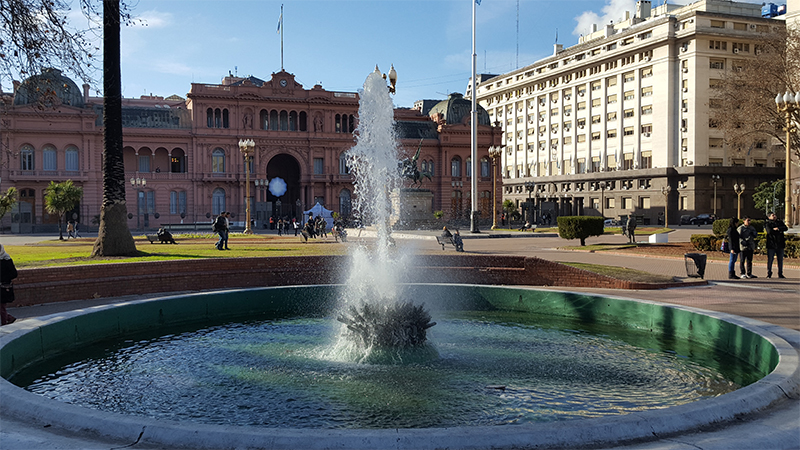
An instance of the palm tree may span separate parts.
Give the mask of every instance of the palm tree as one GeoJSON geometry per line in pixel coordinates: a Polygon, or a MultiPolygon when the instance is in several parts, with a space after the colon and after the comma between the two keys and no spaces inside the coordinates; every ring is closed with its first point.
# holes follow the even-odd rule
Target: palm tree
{"type": "Polygon", "coordinates": [[[137,251],[133,238],[127,225],[127,215],[123,153],[121,74],[120,61],[120,0],[103,0],[103,26],[104,124],[103,183],[103,201],[101,206],[98,236],[93,248],[92,256],[115,256],[136,255],[137,251]]]}
{"type": "Polygon", "coordinates": [[[75,208],[79,203],[83,195],[83,189],[73,184],[72,180],[66,180],[65,182],[59,183],[52,181],[46,189],[44,198],[46,212],[53,214],[57,214],[59,218],[59,239],[63,240],[63,232],[62,223],[65,213],[75,208]]]}
{"type": "Polygon", "coordinates": [[[0,221],[6,213],[12,209],[17,202],[17,189],[14,187],[10,187],[5,194],[0,194],[0,221]]]}

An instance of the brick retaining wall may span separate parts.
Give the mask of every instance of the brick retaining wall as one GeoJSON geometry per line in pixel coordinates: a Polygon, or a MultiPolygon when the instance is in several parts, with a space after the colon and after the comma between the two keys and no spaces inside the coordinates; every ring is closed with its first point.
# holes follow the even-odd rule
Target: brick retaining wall
{"type": "MultiPolygon", "coordinates": [[[[89,265],[45,268],[19,269],[19,276],[14,282],[16,297],[14,307],[61,301],[167,292],[198,291],[229,288],[345,283],[350,262],[349,256],[307,256],[297,257],[206,259],[89,265]]],[[[431,255],[419,257],[401,282],[584,287],[623,289],[656,289],[687,285],[691,283],[648,284],[620,280],[535,257],[486,255],[431,255]]]]}

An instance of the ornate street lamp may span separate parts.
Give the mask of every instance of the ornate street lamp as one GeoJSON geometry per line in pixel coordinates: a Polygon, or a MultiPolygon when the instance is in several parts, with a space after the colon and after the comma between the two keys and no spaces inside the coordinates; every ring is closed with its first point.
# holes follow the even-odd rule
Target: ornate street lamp
{"type": "Polygon", "coordinates": [[[503,148],[499,146],[490,146],[488,150],[489,156],[492,160],[492,183],[493,187],[492,194],[492,206],[493,222],[492,229],[497,229],[497,219],[496,196],[496,171],[497,161],[502,155],[503,148]]]}
{"type": "Polygon", "coordinates": [[[604,191],[605,191],[607,187],[607,183],[608,182],[604,181],[599,184],[599,188],[601,191],[601,215],[604,219],[605,218],[604,213],[605,204],[604,195],[604,191]]]}
{"type": "Polygon", "coordinates": [[[714,186],[713,209],[713,213],[716,219],[717,211],[717,184],[720,180],[720,176],[715,174],[715,175],[710,176],[714,186]]]}
{"type": "Polygon", "coordinates": [[[141,189],[145,188],[147,183],[145,178],[136,178],[132,177],[130,180],[130,183],[133,188],[137,190],[137,229],[140,229],[140,216],[142,208],[142,200],[139,194],[141,189]]]}
{"type": "Polygon", "coordinates": [[[790,192],[791,180],[791,135],[797,131],[791,116],[800,112],[800,92],[792,93],[788,91],[784,95],[778,94],[775,99],[778,111],[784,113],[786,122],[785,131],[786,131],[785,152],[785,215],[784,220],[787,225],[792,224],[791,215],[791,196],[790,192]]]}
{"type": "MultiPolygon", "coordinates": [[[[388,89],[390,93],[395,94],[396,85],[397,79],[397,74],[392,63],[388,76],[385,74],[382,75],[385,81],[388,77],[389,84],[388,89]]],[[[378,67],[376,64],[375,72],[381,73],[378,67]]]]}
{"type": "Polygon", "coordinates": [[[669,200],[669,196],[672,189],[671,186],[667,185],[668,186],[662,186],[661,188],[661,192],[665,199],[665,221],[664,225],[666,229],[668,226],[668,220],[669,200]]]}
{"type": "MultiPolygon", "coordinates": [[[[534,190],[535,190],[536,184],[536,183],[532,181],[528,181],[524,183],[524,187],[528,193],[528,197],[529,213],[532,216],[533,214],[533,205],[531,201],[531,195],[534,190]]],[[[533,219],[533,217],[530,217],[530,219],[533,219]]],[[[535,221],[531,220],[531,223],[535,221]]]]}
{"type": "Polygon", "coordinates": [[[737,217],[740,221],[741,219],[741,196],[744,192],[745,191],[745,187],[744,183],[740,183],[742,184],[734,184],[733,188],[734,190],[737,195],[737,217]]]}
{"type": "Polygon", "coordinates": [[[250,162],[254,152],[255,142],[251,139],[240,139],[239,144],[240,150],[244,156],[245,163],[246,183],[246,222],[244,234],[252,234],[251,223],[250,196],[250,180],[249,176],[250,172],[250,162]]]}

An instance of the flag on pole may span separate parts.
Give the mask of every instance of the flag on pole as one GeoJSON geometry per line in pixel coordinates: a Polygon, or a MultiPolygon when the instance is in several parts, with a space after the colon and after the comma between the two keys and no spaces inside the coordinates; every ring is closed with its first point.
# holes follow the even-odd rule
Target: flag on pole
{"type": "Polygon", "coordinates": [[[475,0],[476,4],[479,5],[480,5],[482,0],[475,0]]]}
{"type": "Polygon", "coordinates": [[[282,11],[280,16],[277,27],[277,34],[280,34],[282,22],[282,11]]]}

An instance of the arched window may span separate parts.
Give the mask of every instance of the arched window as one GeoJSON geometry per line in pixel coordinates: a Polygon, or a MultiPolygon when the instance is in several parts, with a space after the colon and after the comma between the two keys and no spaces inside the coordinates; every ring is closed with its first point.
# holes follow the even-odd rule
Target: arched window
{"type": "Polygon", "coordinates": [[[433,160],[430,160],[428,164],[428,170],[432,178],[435,174],[435,165],[433,160]]]}
{"type": "Polygon", "coordinates": [[[212,153],[212,173],[225,173],[225,152],[220,148],[216,148],[212,153]]]}
{"type": "Polygon", "coordinates": [[[223,109],[222,114],[222,127],[227,129],[228,127],[229,129],[229,113],[228,109],[223,109]]]}
{"type": "Polygon", "coordinates": [[[214,118],[214,112],[212,108],[208,108],[207,111],[207,127],[209,128],[213,128],[215,123],[214,118]]]}
{"type": "Polygon", "coordinates": [[[335,116],[335,132],[337,133],[341,133],[342,131],[342,119],[341,115],[337,114],[335,116]]]}
{"type": "Polygon", "coordinates": [[[351,214],[351,192],[347,189],[341,189],[339,196],[339,208],[340,214],[344,217],[349,217],[351,214]]]}
{"type": "Polygon", "coordinates": [[[21,148],[20,154],[20,159],[21,163],[20,168],[23,171],[31,171],[35,170],[35,156],[33,147],[26,145],[21,148]]]}
{"type": "Polygon", "coordinates": [[[270,130],[276,131],[279,130],[279,126],[278,113],[276,110],[271,110],[270,115],[269,124],[270,122],[270,130]]]}
{"type": "Polygon", "coordinates": [[[186,191],[170,191],[170,214],[178,214],[186,212],[186,191]]]}
{"type": "Polygon", "coordinates": [[[420,171],[423,173],[427,172],[428,170],[428,165],[427,160],[423,160],[421,163],[420,167],[420,171]]]}
{"type": "Polygon", "coordinates": [[[289,131],[297,131],[297,112],[293,111],[292,110],[289,114],[289,131]]]}
{"type": "Polygon", "coordinates": [[[350,173],[349,168],[347,164],[347,157],[346,152],[342,152],[339,157],[339,174],[348,174],[350,173]]]}
{"type": "Polygon", "coordinates": [[[50,145],[46,145],[42,151],[43,155],[42,162],[42,169],[46,171],[57,171],[57,156],[56,149],[50,145]]]}
{"type": "Polygon", "coordinates": [[[283,131],[287,131],[288,129],[288,114],[285,110],[280,112],[280,130],[283,131]]]}
{"type": "Polygon", "coordinates": [[[267,111],[265,110],[261,110],[260,113],[260,129],[265,130],[269,130],[269,115],[267,111]]]}
{"type": "Polygon", "coordinates": [[[491,175],[491,165],[488,158],[484,157],[480,159],[481,169],[481,177],[490,177],[491,175]]]}
{"type": "Polygon", "coordinates": [[[170,171],[174,173],[186,173],[186,158],[185,154],[183,150],[179,148],[172,149],[170,160],[170,171]]]}
{"type": "Polygon", "coordinates": [[[303,111],[299,113],[299,131],[303,132],[307,131],[307,113],[303,111]]]}
{"type": "Polygon", "coordinates": [[[65,152],[65,171],[79,171],[79,165],[80,167],[79,159],[79,155],[77,147],[73,146],[68,146],[65,152]]]}
{"type": "Polygon", "coordinates": [[[355,128],[355,116],[353,115],[349,115],[349,125],[348,129],[350,133],[354,132],[355,128]]]}
{"type": "Polygon", "coordinates": [[[225,205],[226,201],[224,189],[220,188],[215,188],[212,194],[212,212],[214,216],[218,216],[222,212],[227,210],[225,205]]]}
{"type": "Polygon", "coordinates": [[[465,166],[466,170],[465,170],[467,178],[472,176],[472,164],[471,157],[468,157],[465,162],[465,166]]]}
{"type": "Polygon", "coordinates": [[[222,113],[221,111],[218,107],[214,112],[214,118],[215,120],[214,125],[217,129],[222,127],[222,113]]]}
{"type": "Polygon", "coordinates": [[[451,176],[454,177],[460,177],[461,175],[461,159],[458,157],[454,157],[451,161],[451,176]]]}

